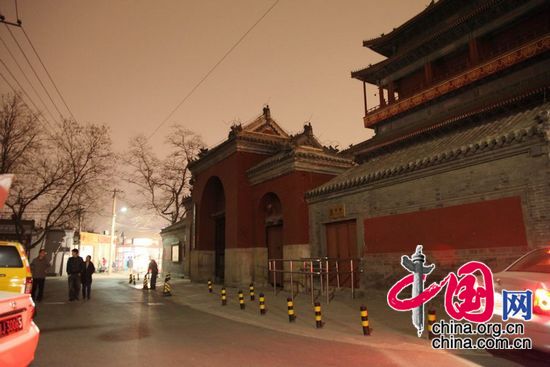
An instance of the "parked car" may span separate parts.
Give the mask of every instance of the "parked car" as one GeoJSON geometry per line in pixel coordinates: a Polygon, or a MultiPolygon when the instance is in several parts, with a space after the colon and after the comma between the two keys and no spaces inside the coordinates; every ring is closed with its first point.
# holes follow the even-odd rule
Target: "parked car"
{"type": "MultiPolygon", "coordinates": [[[[546,352],[550,352],[550,247],[546,247],[531,251],[518,259],[503,271],[494,274],[495,305],[494,310],[494,321],[501,322],[502,312],[502,290],[514,291],[531,290],[533,294],[533,312],[531,321],[522,322],[525,326],[525,331],[524,336],[532,339],[534,348],[546,352]]],[[[521,322],[524,320],[512,317],[507,322],[521,322]]]]}
{"type": "Polygon", "coordinates": [[[33,361],[39,338],[39,330],[33,320],[35,309],[35,305],[29,294],[18,294],[11,292],[0,291],[0,366],[5,367],[14,367],[27,366],[33,361]]]}
{"type": "Polygon", "coordinates": [[[29,262],[22,245],[16,242],[12,242],[0,241],[0,291],[5,291],[9,292],[30,294],[32,289],[32,276],[29,262]]]}

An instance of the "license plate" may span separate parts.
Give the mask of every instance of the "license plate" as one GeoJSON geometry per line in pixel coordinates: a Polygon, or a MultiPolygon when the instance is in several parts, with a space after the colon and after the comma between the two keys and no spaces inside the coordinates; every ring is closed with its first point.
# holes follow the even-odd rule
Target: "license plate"
{"type": "Polygon", "coordinates": [[[13,318],[8,319],[0,321],[0,337],[8,336],[9,335],[17,332],[23,329],[23,323],[22,316],[20,315],[13,318]]]}

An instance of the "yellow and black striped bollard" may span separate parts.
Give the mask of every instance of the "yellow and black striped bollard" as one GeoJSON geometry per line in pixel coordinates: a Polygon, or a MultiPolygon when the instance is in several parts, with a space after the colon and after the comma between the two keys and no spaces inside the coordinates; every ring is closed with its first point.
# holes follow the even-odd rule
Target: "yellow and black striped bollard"
{"type": "Polygon", "coordinates": [[[137,281],[139,281],[140,280],[139,273],[138,271],[137,276],[137,281]]]}
{"type": "Polygon", "coordinates": [[[226,290],[227,289],[223,288],[221,290],[221,305],[223,306],[227,305],[227,301],[226,290]]]}
{"type": "Polygon", "coordinates": [[[323,326],[321,311],[321,306],[319,302],[315,302],[314,307],[315,314],[316,328],[322,328],[323,326]]]}
{"type": "Polygon", "coordinates": [[[288,312],[289,322],[293,322],[296,320],[296,316],[294,311],[294,307],[292,298],[288,297],[287,300],[287,306],[288,312]]]}
{"type": "Polygon", "coordinates": [[[266,314],[265,299],[264,295],[265,294],[261,293],[259,295],[259,306],[261,316],[266,314]]]}
{"type": "Polygon", "coordinates": [[[253,283],[250,283],[249,290],[250,296],[250,300],[253,301],[255,300],[255,292],[253,283]]]}
{"type": "Polygon", "coordinates": [[[145,274],[143,278],[143,289],[144,291],[149,289],[148,284],[148,274],[145,274]]]}
{"type": "Polygon", "coordinates": [[[436,321],[436,313],[435,309],[432,309],[428,311],[428,339],[431,340],[435,338],[435,334],[434,334],[432,329],[433,327],[433,325],[436,321]]]}
{"type": "Polygon", "coordinates": [[[163,288],[163,296],[172,296],[171,290],[171,286],[169,282],[170,282],[171,278],[171,274],[169,273],[168,273],[165,278],[163,288]]]}
{"type": "Polygon", "coordinates": [[[131,284],[133,280],[133,275],[131,272],[129,275],[129,284],[131,284]]]}
{"type": "Polygon", "coordinates": [[[208,280],[208,289],[209,293],[212,293],[213,291],[212,285],[212,281],[210,280],[208,280]]]}
{"type": "Polygon", "coordinates": [[[137,276],[133,275],[133,284],[135,287],[136,283],[136,277],[137,276]]]}
{"type": "Polygon", "coordinates": [[[361,321],[363,333],[364,336],[370,335],[371,331],[369,326],[368,313],[366,306],[361,305],[360,309],[361,321]]]}
{"type": "Polygon", "coordinates": [[[243,310],[245,309],[244,296],[243,292],[240,289],[238,293],[238,294],[240,309],[243,310]]]}

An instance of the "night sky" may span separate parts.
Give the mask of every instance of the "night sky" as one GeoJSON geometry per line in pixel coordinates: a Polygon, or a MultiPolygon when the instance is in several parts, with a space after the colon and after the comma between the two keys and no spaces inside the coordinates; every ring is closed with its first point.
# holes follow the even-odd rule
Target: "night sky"
{"type": "MultiPolygon", "coordinates": [[[[371,132],[363,127],[362,82],[350,78],[350,72],[382,60],[381,56],[363,47],[362,41],[387,33],[425,8],[429,0],[349,1],[280,0],[168,120],[168,115],[205,75],[275,2],[265,0],[199,1],[151,1],[105,0],[83,1],[61,0],[18,0],[19,15],[25,29],[78,121],[104,123],[111,128],[115,151],[124,151],[130,136],[141,133],[149,136],[163,121],[167,121],[150,140],[161,155],[165,135],[171,123],[180,123],[202,135],[207,145],[214,145],[226,138],[232,122],[246,123],[260,114],[263,106],[269,103],[274,119],[290,133],[299,132],[306,121],[311,121],[316,135],[325,145],[338,145],[343,148],[371,137],[371,132]]],[[[3,24],[0,35],[16,56],[37,90],[43,92],[3,24]]],[[[34,94],[0,43],[0,56],[34,98],[34,94]]],[[[15,20],[15,0],[0,0],[0,12],[9,20],[15,20]]],[[[29,56],[33,55],[20,30],[13,26],[12,30],[29,56]]],[[[60,110],[67,113],[52,87],[46,83],[60,110]]],[[[370,88],[368,97],[370,106],[376,105],[375,89],[370,88]]],[[[31,59],[43,80],[48,81],[37,60],[31,59]]],[[[0,79],[0,93],[9,91],[8,86],[0,79]]],[[[56,111],[43,93],[43,98],[56,118],[56,111]]],[[[1,72],[7,76],[5,68],[0,65],[1,72]]]]}

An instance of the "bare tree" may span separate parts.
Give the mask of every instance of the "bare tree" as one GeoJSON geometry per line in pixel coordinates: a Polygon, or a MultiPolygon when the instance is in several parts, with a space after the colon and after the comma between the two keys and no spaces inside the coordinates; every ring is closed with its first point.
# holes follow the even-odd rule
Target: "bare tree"
{"type": "Polygon", "coordinates": [[[190,180],[191,176],[188,165],[198,154],[204,145],[200,136],[180,125],[173,125],[165,142],[171,151],[162,159],[157,157],[146,137],[142,135],[131,139],[129,150],[124,154],[122,159],[128,169],[124,179],[135,186],[141,197],[145,198],[144,202],[136,203],[137,206],[153,211],[162,218],[173,224],[182,219],[186,213],[183,203],[190,192],[190,180]]]}
{"type": "Polygon", "coordinates": [[[15,180],[10,191],[6,205],[11,211],[15,224],[17,235],[22,243],[26,233],[22,224],[24,219],[28,218],[31,211],[41,221],[41,230],[28,248],[34,247],[42,241],[48,229],[55,227],[63,227],[72,226],[81,208],[83,197],[92,202],[104,191],[114,163],[109,132],[105,126],[90,124],[81,124],[72,120],[65,120],[53,126],[44,126],[26,106],[20,102],[18,96],[4,96],[1,115],[4,126],[0,129],[1,151],[6,153],[2,160],[7,172],[15,174],[15,180]]]}
{"type": "Polygon", "coordinates": [[[21,98],[18,94],[2,95],[1,101],[0,114],[0,173],[14,173],[15,170],[20,171],[28,167],[33,157],[39,149],[41,145],[43,136],[41,133],[43,129],[39,120],[39,115],[28,109],[21,98]]]}

